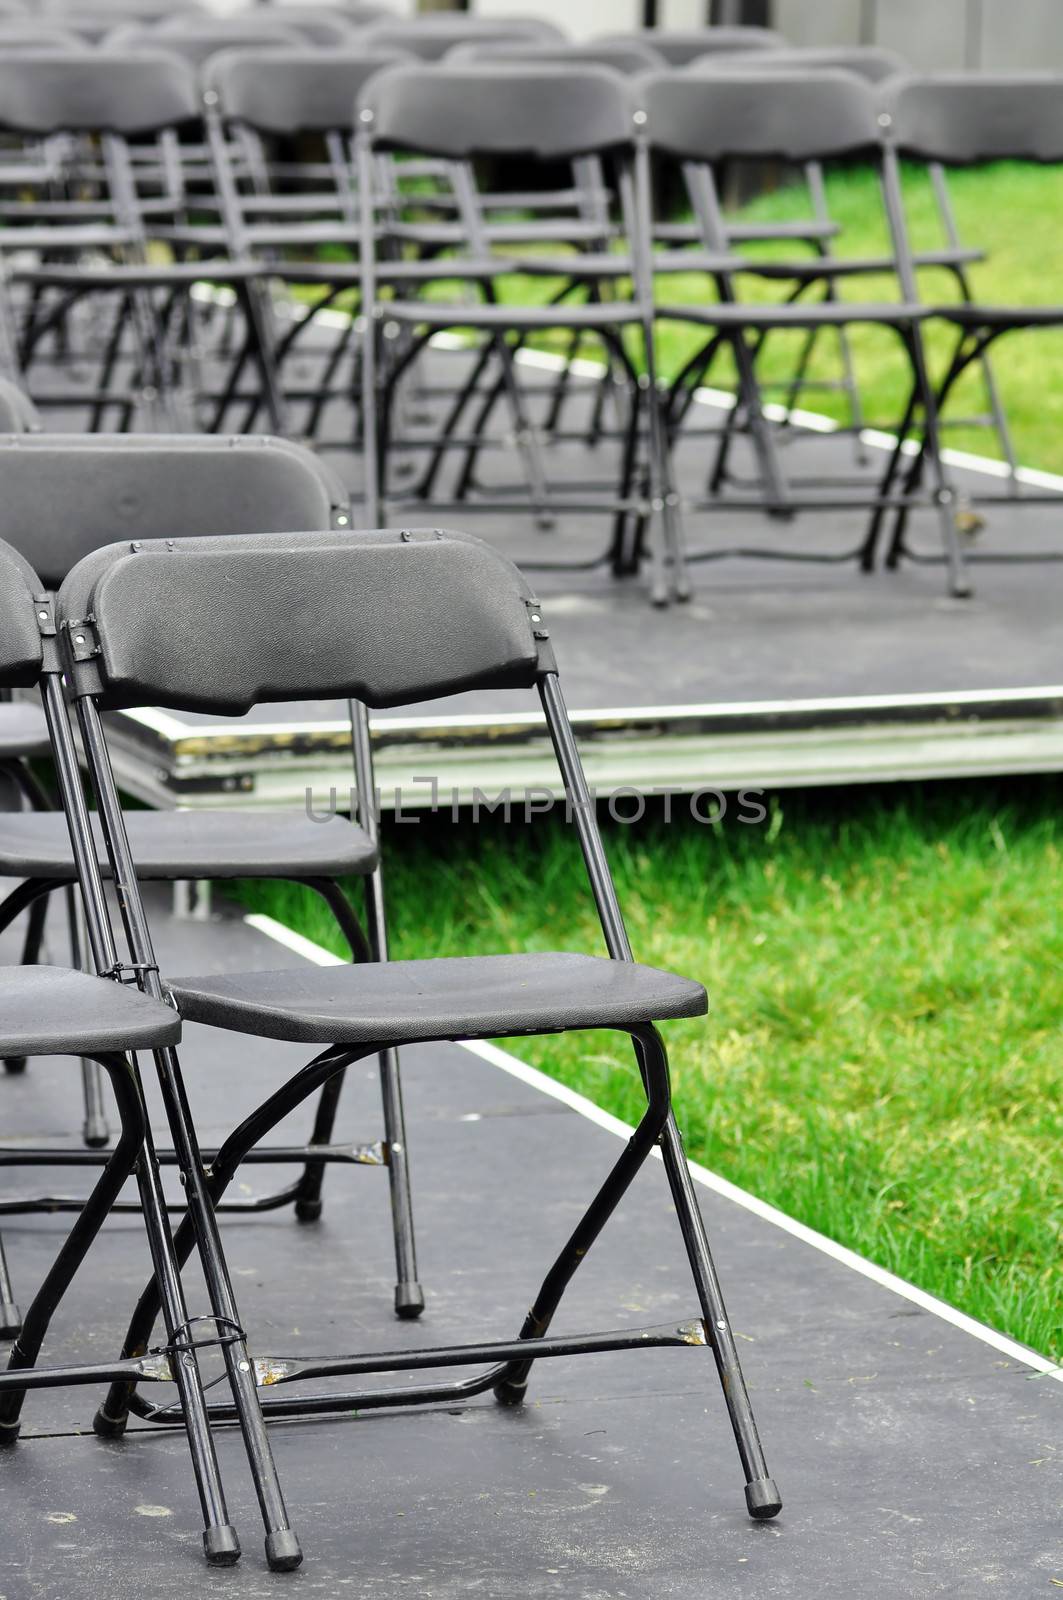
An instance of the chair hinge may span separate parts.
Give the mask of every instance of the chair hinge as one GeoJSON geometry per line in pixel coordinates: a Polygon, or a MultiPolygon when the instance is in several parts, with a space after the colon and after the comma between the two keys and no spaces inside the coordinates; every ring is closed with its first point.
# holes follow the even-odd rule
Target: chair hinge
{"type": "Polygon", "coordinates": [[[94,615],[90,615],[83,619],[72,619],[63,624],[74,660],[78,662],[88,661],[100,655],[101,651],[96,630],[96,620],[94,615]]]}
{"type": "Polygon", "coordinates": [[[54,618],[54,604],[52,595],[46,593],[33,596],[33,601],[38,629],[42,638],[49,639],[56,637],[56,626],[54,618]]]}
{"type": "Polygon", "coordinates": [[[125,963],[117,962],[102,975],[122,984],[139,984],[140,977],[145,974],[152,973],[158,975],[159,969],[155,963],[133,962],[125,963]]]}
{"type": "Polygon", "coordinates": [[[537,599],[526,598],[524,602],[528,610],[529,620],[532,626],[533,636],[538,640],[548,640],[550,636],[543,614],[541,603],[537,599]]]}

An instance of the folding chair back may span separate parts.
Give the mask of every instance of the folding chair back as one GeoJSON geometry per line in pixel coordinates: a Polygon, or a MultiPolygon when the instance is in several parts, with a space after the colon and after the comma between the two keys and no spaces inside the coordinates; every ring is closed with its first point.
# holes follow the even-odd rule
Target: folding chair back
{"type": "Polygon", "coordinates": [[[1056,73],[988,74],[960,73],[905,77],[890,84],[882,96],[893,145],[900,154],[953,167],[1006,159],[1046,163],[1063,162],[1063,75],[1056,73]]]}
{"type": "Polygon", "coordinates": [[[343,487],[319,458],[295,444],[277,439],[242,437],[39,434],[0,440],[0,536],[26,555],[48,584],[59,584],[80,559],[120,536],[131,542],[171,538],[181,534],[242,536],[276,530],[315,531],[349,525],[349,504],[343,487]]]}
{"type": "Polygon", "coordinates": [[[787,42],[783,35],[770,29],[753,26],[720,26],[686,30],[637,30],[605,34],[594,40],[595,44],[649,44],[672,66],[684,66],[702,55],[786,48],[787,42]]]}
{"type": "Polygon", "coordinates": [[[545,21],[530,19],[484,19],[462,13],[420,16],[377,23],[359,32],[359,43],[369,49],[403,50],[425,61],[437,61],[455,46],[466,43],[510,42],[525,39],[532,41],[563,40],[564,36],[560,29],[545,21]]]}
{"type": "Polygon", "coordinates": [[[695,72],[725,73],[744,70],[771,71],[836,70],[850,72],[873,84],[908,71],[908,63],[895,52],[876,46],[851,46],[832,48],[807,48],[763,49],[730,53],[710,52],[691,61],[688,70],[695,72]]]}
{"type": "Polygon", "coordinates": [[[79,564],[62,586],[58,612],[79,665],[76,693],[97,695],[103,707],[152,705],[235,716],[260,703],[354,697],[372,707],[389,707],[478,688],[531,687],[552,657],[536,636],[534,603],[519,571],[490,547],[469,536],[433,530],[351,534],[253,535],[240,538],[149,540],[133,551],[128,543],[111,545],[79,564]]]}
{"type": "Polygon", "coordinates": [[[61,21],[46,21],[27,16],[7,15],[0,15],[0,50],[4,53],[23,50],[83,50],[88,48],[87,42],[74,30],[63,25],[61,21]]]}
{"type": "Polygon", "coordinates": [[[34,686],[38,679],[42,663],[41,635],[36,622],[33,599],[40,589],[40,583],[34,570],[14,548],[0,542],[0,690],[34,686]]]}
{"type": "Polygon", "coordinates": [[[881,146],[876,100],[865,83],[847,73],[832,71],[779,73],[748,70],[711,79],[686,72],[656,74],[638,81],[632,89],[638,107],[646,113],[646,125],[652,146],[680,160],[713,163],[734,159],[777,159],[795,164],[862,154],[881,146]]]}
{"type": "Polygon", "coordinates": [[[305,39],[292,28],[265,16],[252,18],[206,19],[207,25],[201,27],[197,17],[179,30],[165,32],[161,27],[136,23],[122,25],[104,39],[103,48],[112,51],[165,51],[178,57],[197,69],[218,52],[236,48],[299,50],[305,46],[305,39]]]}
{"type": "Polygon", "coordinates": [[[604,67],[589,66],[563,70],[503,63],[453,67],[403,66],[382,74],[368,85],[360,104],[360,116],[371,123],[377,148],[404,149],[461,161],[481,155],[523,155],[542,160],[563,160],[629,145],[633,129],[622,78],[604,67]]]}
{"type": "Polygon", "coordinates": [[[224,117],[243,124],[263,134],[284,135],[315,131],[350,131],[355,103],[368,80],[385,68],[392,67],[404,59],[402,52],[353,48],[325,53],[304,47],[281,56],[261,55],[249,50],[230,50],[212,60],[204,72],[204,90],[217,96],[217,106],[224,117]]]}
{"type": "MultiPolygon", "coordinates": [[[[241,14],[217,21],[246,21],[250,24],[258,19],[293,30],[303,43],[323,49],[343,48],[353,44],[358,26],[334,8],[300,4],[269,3],[260,8],[261,16],[241,14]]],[[[159,30],[168,36],[187,25],[184,19],[176,19],[171,23],[164,23],[159,30]]]]}
{"type": "Polygon", "coordinates": [[[496,41],[465,43],[447,52],[445,63],[447,67],[504,60],[525,66],[553,64],[566,67],[602,66],[626,76],[662,70],[668,65],[662,54],[647,43],[634,42],[611,45],[595,41],[576,45],[522,40],[500,43],[496,41]]]}
{"type": "Polygon", "coordinates": [[[69,51],[26,51],[9,60],[0,57],[0,128],[33,136],[64,132],[110,132],[125,136],[147,135],[197,119],[200,110],[195,78],[186,63],[165,52],[110,54],[69,51]]]}

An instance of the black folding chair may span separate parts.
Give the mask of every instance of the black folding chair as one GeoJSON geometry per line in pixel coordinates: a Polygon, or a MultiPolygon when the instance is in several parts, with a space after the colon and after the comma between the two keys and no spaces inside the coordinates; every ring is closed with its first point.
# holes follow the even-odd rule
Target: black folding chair
{"type": "MultiPolygon", "coordinates": [[[[479,540],[434,529],[352,535],[159,541],[113,546],[75,568],[60,592],[59,619],[82,739],[117,876],[127,887],[123,908],[132,949],[146,992],[157,998],[170,987],[183,1016],[242,1036],[269,1037],[312,1045],[314,1058],[236,1128],[190,1192],[191,1214],[176,1235],[178,1256],[188,1256],[201,1209],[210,1217],[244,1154],[288,1112],[350,1063],[394,1044],[609,1028],[630,1035],[648,1099],[644,1116],[549,1270],[515,1341],[322,1359],[259,1356],[251,1370],[271,1390],[262,1413],[286,1417],[464,1399],[491,1389],[504,1405],[522,1402],[535,1359],[585,1352],[667,1345],[712,1348],[744,1471],[747,1508],[756,1519],[776,1516],[782,1502],[765,1462],[670,1100],[667,1057],[656,1021],[704,1014],[707,999],[700,984],[634,962],[560,687],[545,616],[516,568],[479,540]],[[539,695],[572,813],[609,957],[556,953],[430,959],[337,968],[160,978],[109,762],[101,712],[148,701],[213,714],[239,714],[263,702],[353,694],[373,707],[390,707],[469,690],[534,688],[539,695]],[[696,1289],[697,1313],[663,1328],[553,1337],[548,1330],[565,1290],[639,1170],[659,1145],[696,1289]],[[293,1398],[277,1390],[304,1380],[484,1363],[488,1368],[461,1379],[293,1398]],[[228,599],[240,595],[238,626],[228,599]],[[183,626],[166,625],[179,610],[183,626]]],[[[107,1434],[118,1431],[131,1408],[144,1409],[133,1380],[115,1382],[97,1424],[107,1434]]],[[[148,1284],[128,1333],[128,1349],[141,1349],[157,1314],[156,1286],[148,1284]]],[[[177,1054],[170,1048],[158,1053],[163,1079],[185,1107],[177,1054]]],[[[239,1324],[239,1310],[215,1288],[215,1311],[239,1324]]],[[[223,1263],[207,1253],[207,1278],[223,1263]]],[[[219,1405],[211,1416],[227,1420],[233,1408],[219,1405]]],[[[475,1171],[464,1180],[475,1205],[475,1171]]],[[[169,1409],[156,1420],[179,1421],[169,1409]]]]}
{"type": "MultiPolygon", "coordinates": [[[[729,55],[708,55],[692,62],[688,70],[716,75],[733,71],[761,73],[775,71],[790,73],[822,69],[848,71],[874,86],[908,73],[908,64],[893,51],[871,46],[848,47],[765,50],[729,55]]],[[[942,238],[938,248],[912,252],[915,268],[940,268],[950,273],[961,299],[969,304],[974,298],[968,269],[985,259],[984,249],[965,245],[960,234],[944,167],[938,161],[926,164],[942,238]]],[[[849,401],[850,427],[858,442],[857,459],[866,464],[867,455],[858,445],[864,418],[845,329],[838,330],[844,372],[841,381],[827,379],[811,380],[807,374],[815,341],[814,332],[807,338],[791,378],[785,381],[784,420],[786,424],[802,390],[810,388],[843,388],[849,401]]],[[[939,418],[941,429],[980,427],[992,428],[1007,466],[1013,495],[1016,490],[1016,462],[1010,429],[987,352],[978,361],[988,409],[984,415],[939,418]]],[[[840,278],[894,270],[894,256],[871,258],[832,252],[823,263],[825,281],[832,296],[840,278]]],[[[838,231],[829,211],[826,187],[820,163],[807,163],[803,174],[813,217],[825,234],[813,242],[819,256],[827,258],[825,235],[827,226],[838,231]]],[[[814,285],[816,267],[802,264],[794,270],[804,287],[814,285]]],[[[767,263],[766,274],[781,280],[791,270],[787,263],[767,263]]],[[[742,224],[728,221],[728,234],[736,248],[743,243],[742,224]]]]}
{"type": "MultiPolygon", "coordinates": [[[[884,154],[876,100],[869,86],[848,73],[826,71],[800,74],[743,72],[708,78],[684,72],[652,75],[634,85],[646,136],[641,148],[641,223],[647,248],[652,226],[649,150],[660,151],[680,164],[705,249],[727,252],[729,243],[714,173],[725,160],[780,160],[795,165],[861,157],[872,163],[879,177],[901,300],[865,303],[826,299],[812,304],[797,299],[769,304],[740,301],[732,271],[715,274],[719,302],[657,305],[657,319],[705,328],[707,337],[672,384],[668,420],[677,430],[686,411],[687,386],[720,348],[729,348],[734,358],[738,389],[763,487],[750,494],[710,495],[686,500],[687,507],[707,511],[722,507],[786,514],[806,510],[887,508],[897,500],[887,479],[853,487],[814,480],[810,489],[788,484],[762,407],[754,357],[769,332],[807,332],[865,324],[893,332],[908,356],[912,377],[911,397],[899,431],[907,437],[919,410],[951,594],[959,596],[970,592],[955,523],[954,496],[942,465],[936,403],[928,372],[922,329],[929,312],[917,299],[914,262],[901,221],[897,166],[884,154]]],[[[686,556],[687,561],[716,559],[734,554],[813,562],[858,560],[869,571],[872,561],[867,539],[852,549],[835,553],[772,547],[706,548],[686,556]]]]}
{"type": "MultiPolygon", "coordinates": [[[[646,529],[654,603],[665,603],[668,593],[667,563],[679,564],[675,504],[658,408],[648,285],[628,241],[634,237],[631,184],[633,126],[623,78],[596,65],[573,69],[497,64],[442,68],[412,64],[379,74],[365,88],[359,108],[359,192],[366,197],[380,192],[376,156],[408,152],[450,162],[454,194],[460,204],[456,257],[439,261],[435,274],[444,281],[464,254],[491,269],[491,250],[500,244],[511,256],[522,240],[549,243],[550,231],[537,219],[497,225],[484,218],[476,159],[519,156],[529,162],[569,165],[594,156],[616,167],[619,217],[615,226],[606,214],[588,231],[592,242],[596,226],[600,249],[568,257],[567,284],[549,305],[514,299],[531,259],[497,260],[492,271],[479,266],[465,274],[484,296],[479,302],[388,298],[373,238],[366,232],[362,252],[362,304],[372,332],[363,359],[363,415],[375,432],[374,448],[366,448],[366,522],[383,521],[383,506],[398,504],[387,485],[392,445],[429,451],[429,463],[409,499],[430,502],[439,515],[454,511],[528,511],[545,527],[560,513],[594,511],[613,517],[613,536],[603,555],[577,560],[521,558],[527,571],[611,565],[615,574],[632,570],[646,529]],[[626,408],[617,478],[605,484],[551,486],[547,476],[541,432],[530,414],[514,360],[519,346],[531,336],[560,332],[596,339],[624,381],[626,408]],[[445,420],[426,440],[393,439],[393,402],[409,367],[442,331],[461,330],[477,336],[471,376],[445,420]],[[472,485],[473,469],[488,416],[501,399],[509,408],[524,479],[516,484],[472,485]],[[454,500],[442,499],[434,487],[436,474],[447,451],[463,457],[454,500]],[[465,434],[457,432],[467,402],[482,378],[492,372],[486,398],[465,434]],[[633,294],[619,290],[607,299],[602,284],[615,285],[619,274],[639,277],[633,294]],[[626,333],[639,340],[644,361],[641,374],[623,340],[626,333]],[[627,260],[617,259],[609,248],[614,232],[629,244],[627,260]],[[383,335],[385,328],[405,332],[405,340],[394,353],[383,335]]],[[[554,236],[561,243],[572,240],[572,217],[561,217],[554,236]]],[[[566,272],[566,263],[542,263],[542,270],[566,272]]],[[[363,205],[365,227],[373,208],[363,205]]]]}
{"type": "MultiPolygon", "coordinates": [[[[898,174],[901,157],[943,168],[974,166],[1001,159],[1044,164],[1063,164],[1063,75],[1056,73],[994,74],[966,73],[892,79],[882,86],[880,120],[886,137],[885,164],[896,192],[897,228],[907,246],[907,223],[901,198],[898,174]]],[[[1063,325],[1063,303],[986,305],[975,296],[958,304],[936,306],[933,313],[956,330],[957,341],[937,391],[937,408],[945,408],[958,380],[973,366],[983,362],[1001,337],[1022,331],[1040,334],[1063,325]]],[[[881,534],[887,506],[877,508],[869,535],[868,560],[884,545],[886,566],[893,569],[905,555],[918,560],[934,559],[909,550],[904,539],[909,504],[917,499],[920,487],[929,474],[932,493],[936,487],[933,435],[928,429],[920,439],[918,452],[905,468],[899,443],[893,451],[886,477],[887,486],[899,481],[903,490],[888,535],[881,534]]],[[[1059,505],[1060,493],[1019,483],[1013,476],[1005,495],[965,487],[964,502],[974,507],[1024,503],[1059,505]]],[[[972,551],[966,558],[971,563],[1062,559],[1056,552],[1011,550],[995,554],[972,551]]]]}
{"type": "MultiPolygon", "coordinates": [[[[183,250],[222,251],[244,271],[253,286],[255,318],[215,400],[208,425],[213,431],[228,425],[233,408],[239,408],[240,426],[250,430],[264,405],[272,427],[335,447],[337,440],[321,433],[332,400],[359,400],[356,372],[358,346],[353,311],[337,331],[327,329],[323,317],[342,296],[358,297],[361,275],[356,259],[362,233],[351,143],[352,109],[358,92],[373,74],[397,60],[396,55],[355,48],[325,51],[304,47],[287,51],[228,50],[211,59],[203,75],[206,125],[216,183],[218,222],[205,227],[200,222],[160,231],[183,250]],[[279,306],[272,293],[279,287],[312,291],[314,298],[279,306]],[[263,383],[249,386],[244,375],[250,362],[260,363],[263,383]],[[293,161],[283,155],[294,146],[303,149],[302,159],[293,161]],[[298,371],[299,360],[315,364],[311,377],[298,371]]],[[[349,421],[342,438],[342,448],[351,449],[349,421]]]]}
{"type": "Polygon", "coordinates": [[[0,261],[8,260],[7,284],[19,297],[11,316],[18,368],[40,405],[88,405],[92,427],[99,428],[109,407],[116,407],[128,427],[138,406],[165,425],[176,425],[176,380],[161,318],[151,288],[174,274],[149,262],[148,235],[129,150],[129,139],[155,136],[199,117],[195,83],[186,65],[166,54],[113,55],[84,51],[23,51],[0,62],[0,130],[35,152],[43,141],[50,158],[36,181],[29,171],[14,199],[0,206],[0,261]],[[43,388],[35,379],[50,340],[60,367],[60,381],[43,388]],[[86,357],[90,341],[95,344],[94,379],[87,389],[71,376],[74,363],[86,357]],[[106,332],[99,337],[101,299],[93,299],[93,312],[71,336],[73,317],[89,297],[102,297],[106,332]],[[126,382],[116,379],[124,364],[129,371],[126,382]]]}
{"type": "MultiPolygon", "coordinates": [[[[274,530],[349,530],[349,505],[344,489],[318,459],[287,441],[245,438],[40,435],[0,444],[0,535],[30,556],[46,581],[56,587],[77,562],[108,543],[119,529],[131,544],[188,530],[204,535],[244,536],[274,530]]],[[[386,959],[387,937],[374,810],[374,787],[366,708],[349,704],[357,816],[319,823],[300,810],[136,810],[127,819],[142,878],[149,882],[282,878],[307,885],[326,903],[356,960],[386,959]],[[346,876],[362,880],[365,929],[340,884],[346,876]]],[[[232,1200],[227,1209],[256,1214],[291,1205],[302,1223],[320,1218],[325,1168],[337,1164],[388,1168],[396,1261],[395,1312],[416,1318],[425,1303],[418,1279],[398,1057],[387,1049],[379,1060],[385,1139],[357,1144],[332,1142],[341,1081],[336,1078],[319,1100],[309,1145],[289,1147],[290,1162],[301,1169],[291,1183],[277,1191],[232,1200]]],[[[0,874],[22,880],[0,906],[0,931],[27,908],[39,952],[42,924],[31,919],[52,892],[75,882],[75,866],[63,816],[39,809],[0,813],[0,874]]],[[[86,1144],[106,1144],[107,1131],[100,1083],[90,1069],[86,1076],[86,1144]]],[[[81,1202],[53,1195],[2,1200],[0,1214],[76,1210],[81,1202]]],[[[5,1154],[2,1165],[46,1164],[47,1150],[5,1154]]],[[[64,1164],[92,1167],[104,1159],[94,1148],[64,1154],[64,1164]]],[[[97,843],[101,873],[110,874],[101,836],[97,843]]]]}
{"type": "MultiPolygon", "coordinates": [[[[128,982],[130,970],[120,957],[105,916],[90,919],[96,976],[56,967],[0,968],[0,1052],[6,1055],[91,1056],[106,1071],[113,1086],[121,1124],[121,1136],[39,1289],[23,1315],[15,1304],[0,1242],[0,1334],[17,1336],[0,1377],[0,1446],[16,1444],[26,1392],[43,1387],[107,1383],[119,1380],[175,1381],[180,1393],[205,1526],[204,1545],[208,1562],[229,1566],[241,1550],[229,1518],[210,1429],[199,1366],[197,1331],[184,1297],[146,1115],[136,1051],[171,1048],[180,1038],[180,1018],[159,992],[150,997],[128,982]],[[166,1329],[165,1349],[133,1351],[116,1360],[38,1368],[37,1362],[53,1317],[127,1179],[135,1177],[166,1329]]],[[[100,907],[105,903],[92,849],[85,847],[88,826],[63,699],[52,602],[36,574],[14,550],[0,544],[0,684],[9,689],[43,683],[49,725],[56,737],[56,755],[86,902],[100,907]]],[[[269,1444],[263,1439],[268,1482],[269,1444]]],[[[291,1545],[281,1544],[291,1563],[291,1545]]]]}

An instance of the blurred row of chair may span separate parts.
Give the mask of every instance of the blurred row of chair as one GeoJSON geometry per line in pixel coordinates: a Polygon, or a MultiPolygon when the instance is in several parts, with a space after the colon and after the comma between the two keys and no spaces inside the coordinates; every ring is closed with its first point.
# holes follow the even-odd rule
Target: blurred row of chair
{"type": "MultiPolygon", "coordinates": [[[[943,176],[946,165],[1009,158],[1059,159],[1055,78],[898,78],[881,52],[793,54],[762,45],[654,72],[654,54],[636,39],[579,48],[543,36],[473,37],[447,17],[450,51],[441,63],[410,62],[393,42],[402,27],[374,25],[380,48],[274,47],[213,52],[198,73],[156,48],[86,54],[27,51],[0,68],[0,127],[6,131],[11,200],[0,202],[7,360],[41,404],[71,405],[89,344],[96,349],[93,381],[82,389],[90,427],[147,425],[271,430],[344,447],[366,440],[366,521],[409,500],[443,510],[531,511],[541,527],[590,510],[609,515],[613,533],[600,559],[621,575],[651,556],[654,599],[688,593],[682,509],[866,510],[870,523],[853,549],[809,558],[898,564],[910,509],[929,502],[936,514],[952,593],[970,588],[954,493],[941,452],[942,406],[965,371],[980,365],[1005,459],[1015,462],[987,351],[1004,330],[1052,324],[1051,308],[979,308],[968,273],[979,252],[960,241],[943,176]],[[784,426],[809,386],[815,342],[835,339],[853,435],[864,426],[847,334],[856,323],[891,329],[911,363],[910,396],[894,428],[899,445],[884,471],[803,479],[785,467],[759,361],[768,343],[788,334],[801,341],[785,391],[784,426]],[[888,245],[880,256],[846,256],[826,202],[825,164],[860,160],[879,172],[888,245]],[[808,215],[785,223],[734,222],[723,202],[727,175],[748,162],[789,168],[808,188],[808,215]],[[901,191],[900,158],[929,166],[943,234],[939,249],[913,249],[901,191]],[[568,442],[617,445],[618,464],[606,482],[552,484],[548,458],[568,442]],[[705,495],[679,494],[673,455],[707,432],[713,436],[705,495]],[[422,356],[451,334],[476,352],[470,375],[438,386],[422,356]],[[736,401],[721,423],[693,404],[723,354],[736,372],[736,401]],[[521,466],[517,482],[479,488],[480,462],[498,445],[501,414],[521,466]],[[685,324],[691,356],[664,386],[655,347],[662,323],[685,324]],[[923,328],[931,318],[956,330],[944,380],[930,373],[923,328]],[[561,337],[561,368],[546,384],[533,384],[524,347],[561,337]],[[575,426],[565,427],[589,340],[604,353],[575,426]],[[938,306],[921,291],[921,271],[948,270],[960,300],[938,306]],[[896,297],[850,302],[840,286],[887,275],[896,297]],[[750,441],[755,479],[743,490],[729,470],[737,437],[750,441]],[[109,320],[79,321],[77,307],[105,292],[118,307],[109,320]],[[741,293],[749,276],[777,286],[786,299],[751,302],[741,293]],[[328,439],[335,402],[354,402],[357,424],[328,439]],[[356,103],[365,158],[360,167],[351,126],[356,103]],[[454,466],[451,494],[440,489],[445,466],[454,466]],[[394,490],[396,462],[411,485],[394,490]]],[[[527,566],[566,564],[531,548],[527,566]]]]}

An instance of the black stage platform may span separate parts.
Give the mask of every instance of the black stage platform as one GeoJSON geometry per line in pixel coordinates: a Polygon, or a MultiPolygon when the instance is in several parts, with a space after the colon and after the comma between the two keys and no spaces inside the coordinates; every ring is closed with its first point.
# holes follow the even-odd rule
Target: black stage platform
{"type": "MultiPolygon", "coordinates": [[[[0,1594],[7,1600],[148,1600],[292,1595],[432,1600],[672,1600],[921,1600],[989,1594],[1034,1600],[1062,1579],[1058,1463],[1063,1386],[1014,1346],[982,1338],[725,1196],[699,1188],[770,1462],[786,1501],[778,1522],[751,1524],[708,1350],[621,1353],[536,1368],[525,1410],[501,1411],[490,1398],[418,1414],[379,1413],[275,1429],[276,1454],[308,1559],[297,1576],[270,1576],[262,1561],[255,1504],[234,1435],[221,1439],[231,1505],[246,1549],[238,1569],[210,1573],[201,1564],[196,1504],[182,1437],[145,1428],[114,1445],[87,1432],[95,1394],[55,1391],[29,1397],[22,1443],[0,1456],[0,1594]]],[[[427,1312],[419,1331],[393,1321],[384,1174],[332,1169],[322,1223],[302,1228],[286,1213],[227,1222],[226,1237],[256,1355],[313,1354],[515,1333],[541,1269],[617,1151],[617,1134],[483,1056],[453,1045],[407,1052],[407,1106],[427,1312]]],[[[584,1330],[672,1321],[694,1310],[662,1170],[650,1162],[566,1300],[563,1327],[584,1330]]],[[[53,1332],[51,1358],[101,1358],[114,1352],[147,1262],[137,1218],[109,1222],[53,1332]]],[[[255,1040],[254,1048],[189,1027],[183,1056],[203,1136],[220,1134],[295,1062],[292,1048],[255,1040]]],[[[61,1139],[80,1122],[76,1064],[48,1061],[0,1084],[3,1141],[61,1139]]],[[[160,947],[169,971],[300,960],[239,921],[175,922],[159,914],[160,947]]],[[[62,1237],[63,1218],[11,1219],[4,1228],[12,1270],[25,1298],[62,1237]]],[[[379,1134],[372,1071],[356,1068],[341,1117],[344,1134],[361,1140],[379,1134]]],[[[0,1186],[11,1193],[27,1180],[12,1173],[0,1186]]]]}
{"type": "MultiPolygon", "coordinates": [[[[724,557],[693,566],[694,598],[663,612],[650,607],[643,579],[614,580],[607,570],[534,572],[595,785],[729,789],[1063,769],[1063,499],[1058,507],[997,505],[971,546],[976,594],[966,601],[947,598],[933,515],[913,514],[910,542],[923,561],[865,576],[854,564],[724,557]],[[1001,561],[1018,551],[1055,558],[1034,563],[1001,561]]],[[[130,791],[158,805],[286,803],[350,782],[341,705],[324,703],[266,710],[236,725],[149,713],[123,719],[119,777],[130,791]]],[[[375,718],[383,804],[425,805],[430,775],[466,802],[475,788],[542,786],[555,777],[534,704],[484,695],[375,718]]],[[[478,532],[521,563],[588,562],[609,542],[608,518],[562,512],[553,531],[541,532],[528,515],[446,510],[428,504],[392,510],[389,521],[415,526],[444,523],[478,532]]],[[[808,513],[790,522],[732,509],[687,516],[688,544],[719,553],[741,546],[833,557],[860,544],[866,515],[855,510],[808,513]]],[[[793,475],[855,471],[852,440],[801,427],[782,454],[793,475]]],[[[577,444],[551,446],[548,458],[558,486],[611,477],[615,446],[606,442],[592,452],[577,444]]],[[[349,409],[336,403],[325,417],[329,459],[358,495],[349,409]]],[[[684,493],[702,492],[711,444],[703,439],[683,444],[677,460],[684,493]]],[[[484,485],[520,481],[513,452],[499,432],[479,471],[484,485]]],[[[452,350],[432,353],[425,371],[436,389],[454,383],[469,357],[452,350]]],[[[998,475],[957,466],[960,494],[1006,491],[998,475]]],[[[411,433],[426,442],[435,436],[442,401],[429,396],[411,433]]],[[[741,442],[733,455],[736,475],[749,476],[751,455],[741,442]]],[[[724,411],[704,402],[704,423],[719,423],[724,411]]],[[[882,439],[865,451],[873,467],[883,461],[882,439]]],[[[578,396],[569,415],[574,426],[586,412],[578,396]]],[[[394,488],[405,491],[413,480],[396,474],[394,488]]],[[[1039,487],[1063,482],[1032,473],[1039,487]]],[[[529,376],[549,382],[549,369],[529,376]]]]}

